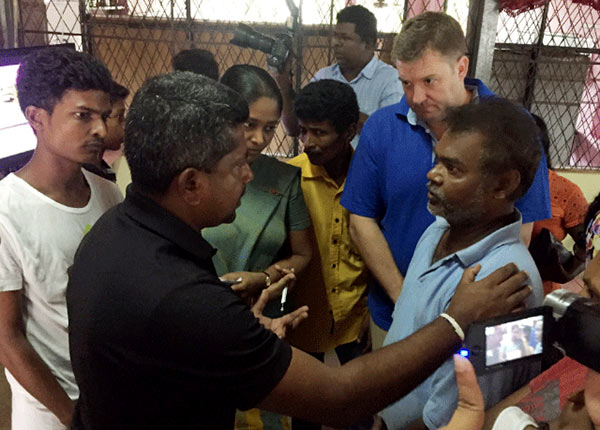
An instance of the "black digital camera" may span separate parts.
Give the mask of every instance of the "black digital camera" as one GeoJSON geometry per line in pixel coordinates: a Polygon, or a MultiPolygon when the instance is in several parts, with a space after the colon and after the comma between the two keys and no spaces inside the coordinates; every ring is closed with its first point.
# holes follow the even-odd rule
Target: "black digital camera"
{"type": "Polygon", "coordinates": [[[259,50],[267,54],[267,64],[275,68],[279,71],[282,71],[287,59],[291,52],[292,42],[295,30],[298,23],[298,19],[300,12],[292,0],[285,0],[291,15],[287,23],[287,32],[277,34],[273,37],[266,35],[255,30],[250,26],[240,23],[234,33],[234,36],[230,42],[235,45],[242,47],[247,47],[252,49],[259,50]]]}
{"type": "Polygon", "coordinates": [[[540,362],[550,354],[555,355],[559,352],[600,373],[600,303],[565,290],[557,290],[546,296],[542,307],[532,309],[473,323],[466,333],[464,347],[460,350],[460,354],[469,358],[478,374],[492,372],[496,370],[535,361],[540,362]]]}
{"type": "Polygon", "coordinates": [[[274,38],[266,35],[255,30],[250,26],[240,23],[234,34],[234,36],[230,42],[235,45],[243,47],[247,47],[261,51],[267,54],[267,64],[276,68],[281,71],[290,53],[292,40],[291,34],[279,34],[274,38]]]}

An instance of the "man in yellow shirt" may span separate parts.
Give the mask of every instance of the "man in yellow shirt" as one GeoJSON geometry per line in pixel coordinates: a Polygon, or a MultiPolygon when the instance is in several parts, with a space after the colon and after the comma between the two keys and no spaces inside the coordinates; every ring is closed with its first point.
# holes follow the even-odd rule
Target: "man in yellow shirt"
{"type": "Polygon", "coordinates": [[[349,85],[333,80],[321,80],[309,84],[300,91],[295,100],[295,109],[300,128],[300,138],[304,144],[304,153],[292,159],[289,163],[301,168],[301,186],[314,228],[313,249],[318,250],[306,271],[298,279],[294,293],[294,304],[298,306],[306,304],[310,310],[308,319],[301,324],[290,337],[291,344],[310,353],[323,361],[325,351],[335,350],[341,364],[361,355],[366,346],[361,341],[361,328],[367,319],[366,288],[368,273],[364,262],[351,240],[348,228],[348,211],[339,204],[353,152],[350,143],[356,133],[359,115],[358,105],[355,93],[349,85]]]}
{"type": "MultiPolygon", "coordinates": [[[[366,352],[367,346],[365,340],[368,334],[367,285],[368,272],[365,263],[353,243],[348,228],[349,211],[339,203],[354,150],[350,144],[357,130],[359,114],[358,103],[353,89],[347,84],[329,79],[325,79],[308,84],[297,94],[294,106],[300,129],[300,139],[304,144],[304,153],[288,161],[301,169],[301,186],[314,230],[312,249],[317,250],[308,267],[298,279],[293,295],[293,303],[298,306],[309,305],[308,317],[289,337],[290,343],[323,361],[325,353],[334,349],[341,365],[366,352]]],[[[293,425],[294,430],[321,428],[295,419],[293,425]]],[[[371,428],[369,422],[352,428],[371,428]]]]}

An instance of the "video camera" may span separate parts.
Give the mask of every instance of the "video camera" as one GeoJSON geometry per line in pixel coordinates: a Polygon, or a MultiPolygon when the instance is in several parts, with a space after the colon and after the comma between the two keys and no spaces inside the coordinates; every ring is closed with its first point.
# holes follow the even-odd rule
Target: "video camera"
{"type": "Polygon", "coordinates": [[[286,61],[291,51],[292,42],[298,21],[299,11],[292,0],[285,0],[291,15],[286,24],[287,32],[285,33],[276,34],[274,38],[266,35],[255,30],[250,26],[240,23],[234,33],[234,36],[229,43],[242,47],[247,47],[261,51],[267,54],[267,64],[275,68],[279,71],[282,71],[286,61]]]}
{"type": "Polygon", "coordinates": [[[594,370],[600,372],[600,303],[565,290],[557,290],[546,296],[542,307],[537,308],[473,323],[468,329],[461,355],[469,358],[478,374],[487,373],[500,369],[515,366],[534,361],[541,362],[543,357],[551,353],[554,347],[565,355],[594,370]]]}

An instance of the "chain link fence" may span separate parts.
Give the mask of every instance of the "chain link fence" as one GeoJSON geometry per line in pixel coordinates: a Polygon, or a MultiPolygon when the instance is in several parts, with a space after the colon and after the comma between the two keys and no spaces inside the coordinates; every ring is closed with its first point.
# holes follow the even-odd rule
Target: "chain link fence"
{"type": "MultiPolygon", "coordinates": [[[[183,48],[202,48],[213,52],[222,73],[233,64],[251,63],[265,68],[266,56],[262,52],[235,46],[229,43],[239,22],[243,22],[268,35],[285,32],[290,13],[285,0],[124,0],[15,0],[18,5],[18,46],[74,42],[78,48],[92,53],[106,63],[115,79],[135,92],[147,77],[170,71],[172,57],[183,48]]],[[[567,0],[523,1],[538,6],[524,11],[503,10],[499,16],[489,86],[497,93],[524,106],[545,119],[549,127],[552,145],[550,155],[553,166],[565,168],[592,168],[600,166],[598,151],[600,132],[598,43],[599,15],[592,7],[567,0]]],[[[301,11],[295,34],[296,60],[294,67],[296,87],[305,85],[319,69],[333,63],[332,32],[337,11],[348,5],[359,4],[371,10],[377,18],[380,35],[377,56],[388,62],[394,35],[400,30],[403,21],[426,10],[443,10],[456,18],[465,30],[476,21],[469,13],[470,3],[464,0],[295,0],[301,11]]],[[[280,126],[268,153],[279,156],[291,156],[299,148],[280,126]]]]}
{"type": "MultiPolygon", "coordinates": [[[[172,57],[182,49],[203,48],[213,53],[222,73],[231,65],[247,63],[265,67],[266,55],[259,51],[235,46],[229,43],[239,22],[243,22],[268,35],[285,32],[290,13],[284,0],[230,0],[225,3],[221,0],[19,0],[19,46],[74,42],[77,47],[93,54],[105,62],[116,80],[129,88],[133,94],[148,77],[170,71],[172,57]]],[[[301,9],[301,22],[296,28],[295,53],[298,64],[291,65],[296,74],[294,81],[299,88],[309,82],[318,69],[333,63],[332,32],[337,11],[350,4],[360,4],[370,9],[378,19],[380,34],[378,56],[388,62],[394,34],[400,29],[404,17],[416,15],[424,10],[447,10],[465,23],[468,15],[468,5],[460,5],[460,0],[452,1],[435,0],[427,1],[383,1],[303,0],[300,4],[296,3],[301,9]]],[[[280,125],[272,144],[266,151],[278,156],[291,156],[299,150],[296,142],[285,134],[284,127],[280,125]]]]}
{"type": "Polygon", "coordinates": [[[600,17],[599,12],[590,6],[569,0],[535,1],[537,7],[518,13],[509,9],[500,13],[490,86],[495,92],[522,105],[545,120],[548,126],[551,144],[549,157],[553,168],[596,168],[600,166],[598,151],[600,132],[600,116],[598,93],[600,82],[598,55],[600,51],[599,39],[600,17]]]}

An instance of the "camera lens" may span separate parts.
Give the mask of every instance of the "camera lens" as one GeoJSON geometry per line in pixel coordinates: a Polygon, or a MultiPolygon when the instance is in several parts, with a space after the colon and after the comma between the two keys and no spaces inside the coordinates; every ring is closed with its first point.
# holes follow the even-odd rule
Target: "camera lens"
{"type": "Polygon", "coordinates": [[[543,305],[551,307],[553,311],[553,315],[555,319],[561,318],[565,313],[571,304],[575,301],[583,297],[564,289],[560,289],[552,292],[546,296],[544,300],[543,305]]]}

